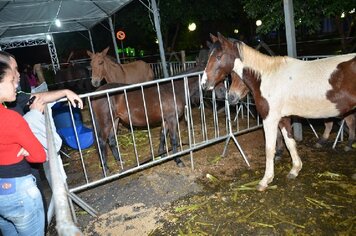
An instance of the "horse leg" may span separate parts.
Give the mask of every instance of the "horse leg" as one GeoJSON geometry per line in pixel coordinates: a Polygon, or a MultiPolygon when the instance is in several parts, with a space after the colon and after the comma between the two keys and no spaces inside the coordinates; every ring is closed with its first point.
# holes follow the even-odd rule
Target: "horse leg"
{"type": "MultiPolygon", "coordinates": [[[[173,153],[177,153],[178,149],[177,130],[177,126],[175,118],[172,118],[171,120],[167,122],[170,136],[171,144],[173,151],[173,153]]],[[[174,160],[176,163],[178,167],[185,167],[185,164],[181,161],[179,157],[175,157],[174,160]]]]}
{"type": "Polygon", "coordinates": [[[99,140],[98,144],[99,146],[100,151],[101,149],[102,158],[102,162],[101,164],[102,166],[105,170],[107,173],[109,170],[109,169],[107,165],[107,160],[106,155],[107,157],[106,145],[106,141],[104,140],[99,136],[98,138],[99,140]]]}
{"type": "Polygon", "coordinates": [[[109,169],[107,163],[107,154],[106,145],[109,138],[110,128],[106,126],[100,125],[99,127],[97,124],[97,128],[99,128],[99,133],[98,131],[99,137],[99,147],[101,151],[102,157],[102,162],[101,164],[103,168],[104,168],[106,172],[109,172],[109,169]],[[104,128],[101,128],[102,127],[104,128]]]}
{"type": "Polygon", "coordinates": [[[277,131],[276,149],[276,150],[275,154],[274,159],[276,162],[281,160],[284,148],[283,139],[283,137],[280,130],[279,128],[277,131]]]}
{"type": "Polygon", "coordinates": [[[344,149],[346,152],[352,150],[352,145],[355,140],[355,136],[356,122],[356,113],[352,113],[344,118],[345,121],[348,127],[349,133],[348,141],[347,145],[344,149]]]}
{"type": "Polygon", "coordinates": [[[317,142],[315,145],[316,148],[320,148],[324,146],[326,143],[330,135],[333,125],[333,121],[329,121],[325,120],[324,125],[325,125],[325,129],[322,136],[321,137],[317,142]]]}
{"type": "Polygon", "coordinates": [[[120,164],[121,159],[120,157],[120,153],[118,152],[116,138],[115,139],[115,134],[116,130],[112,129],[111,130],[108,137],[108,143],[114,157],[118,164],[119,162],[120,164]]]}
{"type": "Polygon", "coordinates": [[[291,118],[289,117],[282,117],[278,125],[279,129],[277,131],[277,140],[276,151],[274,159],[276,162],[281,160],[282,154],[284,149],[283,138],[281,131],[284,127],[287,130],[289,137],[292,137],[292,131],[291,122],[291,118]]]}
{"type": "Polygon", "coordinates": [[[264,191],[268,186],[268,184],[272,182],[274,177],[274,158],[276,146],[276,142],[278,125],[279,118],[269,116],[264,120],[263,121],[263,125],[265,137],[266,160],[266,164],[264,177],[262,179],[257,186],[257,190],[260,191],[264,191]]]}
{"type": "Polygon", "coordinates": [[[302,162],[298,154],[296,147],[296,143],[292,135],[291,121],[290,118],[284,118],[283,123],[283,127],[281,130],[284,139],[288,150],[289,150],[292,160],[293,166],[290,172],[288,173],[287,178],[292,179],[296,178],[298,176],[299,172],[302,168],[302,162]]]}
{"type": "Polygon", "coordinates": [[[158,153],[159,156],[164,154],[165,153],[166,141],[165,143],[167,131],[168,131],[167,127],[165,127],[165,122],[163,121],[161,126],[160,137],[160,142],[159,146],[158,153]]]}

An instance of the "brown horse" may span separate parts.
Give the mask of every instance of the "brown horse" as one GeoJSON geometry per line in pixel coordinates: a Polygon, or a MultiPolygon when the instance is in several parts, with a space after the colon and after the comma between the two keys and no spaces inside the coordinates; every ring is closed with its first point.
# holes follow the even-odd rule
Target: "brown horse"
{"type": "MultiPolygon", "coordinates": [[[[303,61],[288,57],[271,57],[263,54],[239,41],[230,41],[218,33],[218,38],[210,55],[202,80],[202,86],[206,89],[211,89],[216,80],[234,71],[241,77],[253,94],[257,109],[263,120],[263,126],[265,135],[266,153],[266,165],[265,174],[257,187],[260,191],[265,190],[274,177],[274,158],[278,125],[282,117],[297,116],[308,118],[325,118],[338,116],[346,114],[356,107],[356,54],[349,54],[311,61],[303,61]]],[[[295,140],[289,136],[287,130],[281,129],[287,147],[291,155],[293,166],[287,177],[295,179],[302,168],[302,163],[297,151],[295,140]]]]}
{"type": "Polygon", "coordinates": [[[117,83],[132,84],[154,80],[154,75],[153,71],[150,66],[150,65],[140,60],[133,62],[125,64],[120,64],[115,62],[113,58],[108,56],[107,54],[109,47],[103,50],[104,51],[97,53],[93,53],[87,50],[87,54],[91,57],[92,79],[91,83],[95,87],[99,87],[102,79],[105,79],[107,83],[117,83]]]}
{"type": "MultiPolygon", "coordinates": [[[[167,133],[169,133],[173,153],[177,152],[178,145],[177,128],[179,120],[184,113],[184,109],[186,102],[186,97],[183,78],[159,84],[159,90],[157,85],[146,86],[141,89],[139,88],[127,90],[127,101],[123,91],[119,91],[110,94],[110,102],[112,105],[113,117],[115,121],[115,127],[118,127],[118,123],[120,122],[126,125],[132,125],[134,127],[145,127],[161,123],[161,128],[160,143],[158,153],[163,154],[165,150],[165,138],[167,133]]],[[[111,123],[111,116],[106,95],[100,95],[94,99],[92,104],[99,135],[99,147],[102,151],[103,155],[104,168],[108,169],[106,161],[106,144],[108,143],[116,160],[119,161],[119,154],[116,147],[115,134],[116,130],[113,130],[111,123]]],[[[193,77],[188,79],[189,92],[191,103],[199,103],[199,77],[193,77]]],[[[98,88],[97,91],[101,91],[119,87],[125,84],[109,83],[98,88]]],[[[183,167],[184,164],[179,157],[173,158],[179,167],[183,167]]]]}

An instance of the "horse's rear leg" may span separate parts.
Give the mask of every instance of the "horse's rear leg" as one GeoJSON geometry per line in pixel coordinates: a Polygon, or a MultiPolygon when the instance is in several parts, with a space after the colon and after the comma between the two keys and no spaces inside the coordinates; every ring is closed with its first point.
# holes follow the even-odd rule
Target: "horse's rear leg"
{"type": "Polygon", "coordinates": [[[356,113],[352,113],[344,118],[345,121],[347,125],[349,130],[349,134],[347,146],[343,149],[346,151],[350,151],[352,149],[352,145],[355,140],[355,136],[356,122],[356,113]]]}
{"type": "Polygon", "coordinates": [[[333,125],[333,121],[326,121],[324,122],[325,128],[325,129],[322,136],[321,137],[317,142],[315,145],[315,147],[319,148],[323,147],[326,143],[330,135],[333,125]]]}
{"type": "Polygon", "coordinates": [[[298,154],[296,147],[296,143],[292,135],[291,122],[290,118],[283,118],[280,123],[283,123],[283,127],[281,130],[283,136],[288,150],[289,150],[292,160],[293,166],[291,170],[287,176],[287,178],[292,179],[296,178],[298,176],[299,172],[302,168],[302,162],[298,154]]]}

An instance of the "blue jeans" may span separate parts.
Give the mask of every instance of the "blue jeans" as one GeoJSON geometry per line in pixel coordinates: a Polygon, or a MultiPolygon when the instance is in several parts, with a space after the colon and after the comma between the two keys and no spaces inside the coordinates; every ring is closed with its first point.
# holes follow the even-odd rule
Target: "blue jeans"
{"type": "Polygon", "coordinates": [[[14,178],[0,178],[0,228],[3,236],[9,236],[17,235],[30,236],[40,236],[44,235],[44,224],[45,222],[43,205],[40,192],[37,187],[35,178],[31,175],[14,178]]]}

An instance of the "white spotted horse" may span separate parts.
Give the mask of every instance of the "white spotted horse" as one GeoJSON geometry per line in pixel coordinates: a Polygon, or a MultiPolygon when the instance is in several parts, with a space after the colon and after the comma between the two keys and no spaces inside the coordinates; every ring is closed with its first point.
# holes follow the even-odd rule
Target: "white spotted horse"
{"type": "MultiPolygon", "coordinates": [[[[274,158],[278,125],[282,117],[297,116],[307,118],[326,118],[346,115],[354,110],[356,106],[356,54],[347,54],[310,61],[304,61],[285,56],[267,56],[239,41],[231,41],[218,33],[218,40],[215,42],[202,78],[202,86],[206,89],[212,89],[216,78],[224,77],[234,71],[250,89],[253,95],[257,109],[262,119],[265,136],[266,162],[265,175],[256,187],[260,191],[264,191],[273,180],[274,176],[274,158]]],[[[282,128],[282,135],[292,158],[292,168],[287,176],[289,178],[296,178],[302,168],[302,162],[297,152],[295,140],[288,134],[287,128],[282,128]]]]}

